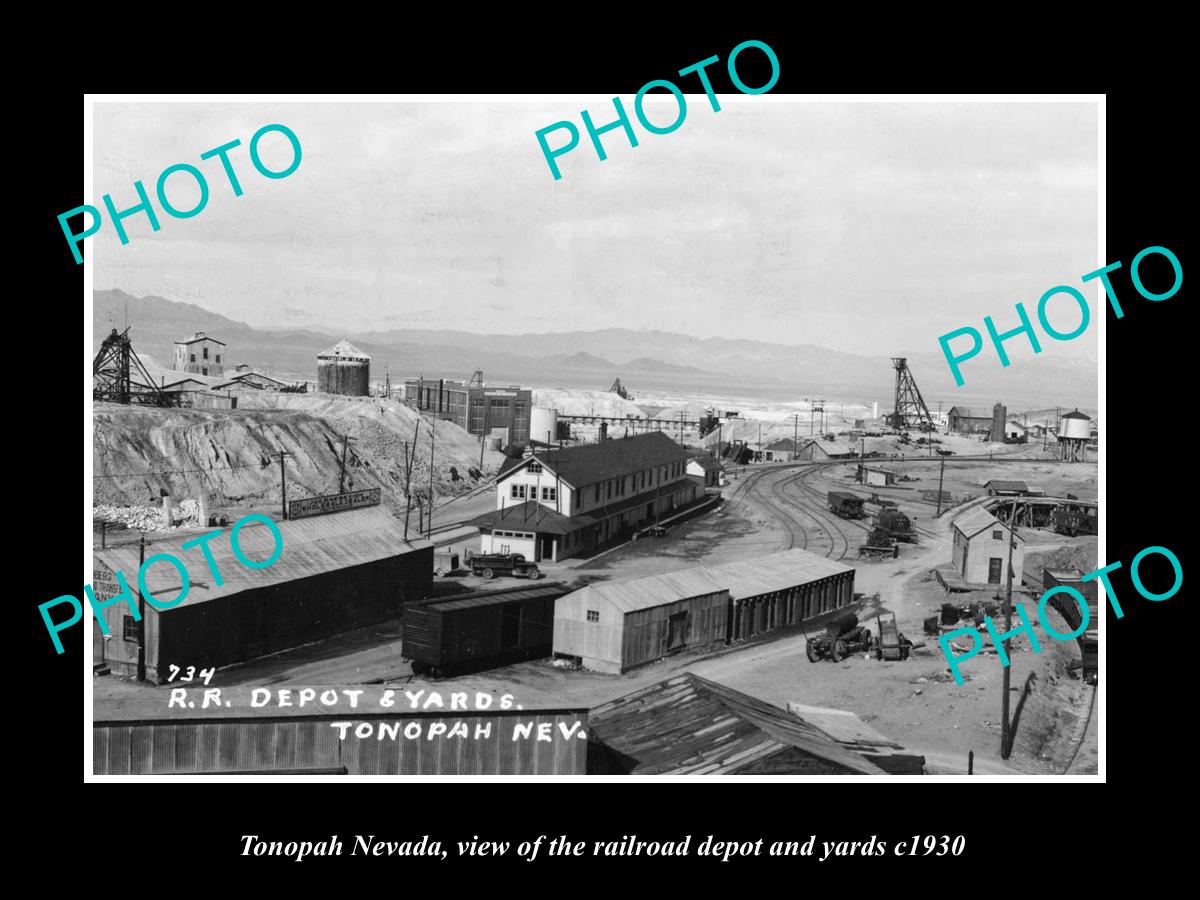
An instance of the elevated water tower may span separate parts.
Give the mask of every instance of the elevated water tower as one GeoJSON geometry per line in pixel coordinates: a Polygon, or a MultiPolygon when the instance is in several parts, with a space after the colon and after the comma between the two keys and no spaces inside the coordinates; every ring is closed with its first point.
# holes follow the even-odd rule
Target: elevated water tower
{"type": "Polygon", "coordinates": [[[1060,452],[1060,459],[1069,462],[1086,462],[1086,445],[1090,437],[1090,417],[1076,409],[1063,415],[1059,420],[1058,437],[1060,452]]]}

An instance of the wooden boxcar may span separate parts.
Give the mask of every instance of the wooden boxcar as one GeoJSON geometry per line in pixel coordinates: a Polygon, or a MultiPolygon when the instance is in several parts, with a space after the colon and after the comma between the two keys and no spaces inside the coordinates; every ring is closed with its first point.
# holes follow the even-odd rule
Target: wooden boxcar
{"type": "Polygon", "coordinates": [[[424,600],[407,608],[404,616],[403,655],[412,661],[414,673],[440,676],[455,672],[477,671],[524,659],[551,655],[555,601],[569,591],[565,585],[556,582],[535,586],[520,586],[491,591],[466,593],[424,600]]]}
{"type": "Polygon", "coordinates": [[[862,518],[866,515],[863,510],[864,498],[852,493],[831,490],[828,494],[828,509],[843,518],[852,519],[862,518]]]}

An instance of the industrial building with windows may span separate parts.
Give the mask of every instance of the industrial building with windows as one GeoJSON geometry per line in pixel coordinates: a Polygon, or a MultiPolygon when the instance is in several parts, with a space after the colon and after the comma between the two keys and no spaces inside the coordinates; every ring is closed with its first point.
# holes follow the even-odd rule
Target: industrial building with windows
{"type": "Polygon", "coordinates": [[[223,359],[225,343],[221,341],[207,336],[205,332],[196,332],[191,338],[175,341],[173,370],[216,377],[223,376],[223,359]]]}
{"type": "Polygon", "coordinates": [[[1010,535],[1013,535],[1011,554],[1014,585],[1021,583],[1024,560],[1024,539],[982,507],[977,507],[960,515],[952,524],[953,539],[952,560],[954,572],[970,584],[1002,585],[1006,582],[1004,566],[1010,552],[1010,535]]]}
{"type": "MultiPolygon", "coordinates": [[[[469,384],[439,379],[426,379],[422,377],[405,380],[404,401],[421,411],[452,422],[474,435],[499,438],[501,445],[529,443],[531,437],[532,391],[518,386],[498,387],[486,387],[480,375],[469,384]]],[[[544,436],[539,433],[532,436],[544,442],[544,436]]]]}
{"type": "MultiPolygon", "coordinates": [[[[229,531],[206,543],[219,578],[215,578],[201,547],[182,548],[199,535],[195,531],[148,545],[146,555],[169,553],[186,566],[191,588],[178,606],[162,609],[143,601],[141,623],[134,619],[127,601],[108,606],[103,611],[110,635],[104,636],[94,621],[93,642],[94,663],[122,675],[137,676],[140,667],[149,681],[165,682],[170,664],[195,664],[200,668],[246,661],[399,615],[406,604],[424,599],[432,588],[433,544],[424,540],[405,541],[403,528],[383,506],[276,522],[284,544],[276,562],[264,569],[250,569],[235,557],[229,531]]],[[[94,550],[96,599],[106,599],[118,593],[115,571],[124,575],[136,600],[140,562],[138,544],[94,550]]],[[[162,604],[177,598],[181,589],[181,573],[172,565],[160,561],[145,570],[146,590],[162,604]]],[[[266,525],[254,522],[241,529],[238,541],[244,555],[257,562],[270,558],[277,544],[266,525]]]]}
{"type": "Polygon", "coordinates": [[[704,489],[687,473],[688,452],[663,432],[656,431],[636,436],[533,453],[497,476],[496,510],[472,521],[480,529],[482,553],[523,553],[528,560],[556,560],[587,552],[704,497],[704,489]]]}

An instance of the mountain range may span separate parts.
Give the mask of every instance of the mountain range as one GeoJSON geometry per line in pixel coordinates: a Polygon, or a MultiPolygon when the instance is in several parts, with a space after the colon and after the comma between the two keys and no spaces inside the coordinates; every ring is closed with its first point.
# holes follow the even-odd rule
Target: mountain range
{"type": "MultiPolygon", "coordinates": [[[[154,296],[134,297],[119,290],[94,291],[93,353],[109,330],[130,325],[134,349],[169,366],[175,341],[200,330],[226,343],[226,369],[243,362],[285,378],[316,380],[316,354],[343,336],[372,357],[372,378],[381,381],[386,371],[394,382],[416,374],[465,381],[479,368],[490,383],[573,389],[607,389],[617,375],[634,392],[641,390],[779,400],[818,396],[844,401],[879,402],[883,410],[894,392],[894,372],[890,359],[835,351],[813,345],[788,345],[744,339],[696,338],[678,333],[612,328],[600,330],[510,335],[447,330],[399,329],[336,335],[329,330],[255,328],[190,304],[154,296]]],[[[1096,407],[1098,370],[1094,361],[1043,355],[1002,368],[984,353],[965,368],[969,386],[955,389],[945,359],[937,352],[908,353],[909,366],[929,403],[988,405],[1000,399],[1014,409],[1024,405],[1096,407]]]]}

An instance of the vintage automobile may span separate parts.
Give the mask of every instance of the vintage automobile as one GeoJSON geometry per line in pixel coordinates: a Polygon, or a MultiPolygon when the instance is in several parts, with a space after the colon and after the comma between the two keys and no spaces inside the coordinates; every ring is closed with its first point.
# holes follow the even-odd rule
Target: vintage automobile
{"type": "Polygon", "coordinates": [[[827,658],[837,662],[856,652],[870,652],[874,645],[874,638],[869,628],[858,624],[858,617],[852,613],[837,618],[827,626],[825,633],[809,637],[806,650],[809,661],[814,662],[827,658]]]}

